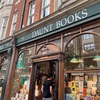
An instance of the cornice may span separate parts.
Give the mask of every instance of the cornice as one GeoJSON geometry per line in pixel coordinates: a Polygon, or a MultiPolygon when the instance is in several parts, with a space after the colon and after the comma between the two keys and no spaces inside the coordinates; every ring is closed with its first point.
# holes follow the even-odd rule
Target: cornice
{"type": "Polygon", "coordinates": [[[2,40],[0,40],[0,45],[7,42],[12,40],[12,37],[11,36],[2,40]]]}

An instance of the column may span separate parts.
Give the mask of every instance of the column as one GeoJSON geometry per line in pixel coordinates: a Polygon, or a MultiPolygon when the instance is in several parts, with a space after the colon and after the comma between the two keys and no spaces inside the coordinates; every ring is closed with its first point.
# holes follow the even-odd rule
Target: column
{"type": "Polygon", "coordinates": [[[61,55],[61,57],[59,59],[59,84],[58,87],[59,85],[58,90],[58,100],[64,100],[64,68],[63,55],[61,55]]]}
{"type": "Polygon", "coordinates": [[[15,69],[17,58],[18,52],[15,46],[15,38],[13,37],[12,41],[12,45],[13,49],[12,54],[10,66],[9,70],[8,77],[6,85],[5,93],[4,98],[4,100],[10,100],[10,98],[12,87],[14,75],[15,69]]]}

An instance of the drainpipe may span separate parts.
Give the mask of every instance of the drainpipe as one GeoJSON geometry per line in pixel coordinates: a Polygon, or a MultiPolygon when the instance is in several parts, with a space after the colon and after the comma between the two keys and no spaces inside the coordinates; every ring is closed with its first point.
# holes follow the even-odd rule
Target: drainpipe
{"type": "Polygon", "coordinates": [[[24,0],[23,6],[22,9],[22,15],[20,25],[20,29],[22,29],[23,25],[24,14],[25,12],[26,0],[24,0]]]}

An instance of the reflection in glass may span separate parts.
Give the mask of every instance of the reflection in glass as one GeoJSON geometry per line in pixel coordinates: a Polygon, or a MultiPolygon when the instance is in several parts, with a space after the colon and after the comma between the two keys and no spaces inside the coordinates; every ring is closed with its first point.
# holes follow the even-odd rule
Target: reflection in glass
{"type": "Polygon", "coordinates": [[[85,68],[83,69],[89,68],[90,65],[92,65],[96,68],[100,67],[99,65],[100,63],[99,61],[100,57],[99,59],[100,55],[99,57],[100,53],[100,50],[98,46],[99,45],[100,45],[100,42],[96,40],[97,38],[97,36],[89,34],[90,38],[90,41],[88,37],[88,40],[84,40],[83,38],[84,36],[88,36],[87,33],[86,35],[82,35],[74,39],[70,42],[66,48],[65,57],[65,69],[66,69],[70,70],[74,68],[75,69],[79,69],[78,65],[79,66],[81,63],[81,69],[85,68]],[[98,45],[97,44],[98,42],[98,45]]]}

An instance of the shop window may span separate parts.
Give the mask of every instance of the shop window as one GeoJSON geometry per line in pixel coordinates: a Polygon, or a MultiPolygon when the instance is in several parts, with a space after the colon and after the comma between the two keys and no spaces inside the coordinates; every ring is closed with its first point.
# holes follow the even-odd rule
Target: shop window
{"type": "Polygon", "coordinates": [[[65,88],[66,95],[65,100],[70,100],[70,98],[74,98],[71,100],[98,100],[100,98],[99,96],[100,92],[99,90],[100,86],[99,88],[100,80],[100,76],[99,72],[94,73],[96,72],[94,72],[90,73],[92,72],[88,73],[90,72],[86,73],[87,72],[82,73],[76,72],[78,73],[70,73],[66,74],[65,79],[65,85],[66,89],[65,88]],[[67,83],[66,82],[67,80],[69,82],[67,83]],[[66,85],[68,86],[67,88],[66,85]]]}
{"type": "Polygon", "coordinates": [[[56,39],[58,40],[51,41],[58,46],[60,49],[61,43],[60,39],[56,39]]]}
{"type": "Polygon", "coordinates": [[[31,56],[33,55],[30,53],[33,53],[29,50],[26,51],[20,54],[20,57],[19,55],[18,60],[16,66],[15,74],[12,88],[11,95],[11,100],[17,99],[24,100],[28,100],[29,94],[30,82],[30,78],[32,65],[30,57],[31,56]]]}
{"type": "Polygon", "coordinates": [[[96,35],[92,43],[88,43],[88,42],[89,41],[85,41],[87,42],[85,45],[84,42],[82,40],[82,36],[80,36],[76,38],[71,41],[70,42],[66,48],[65,57],[65,65],[66,65],[68,70],[70,70],[74,68],[75,69],[84,68],[86,66],[90,67],[88,66],[90,65],[83,65],[87,63],[84,63],[88,61],[92,62],[93,65],[96,66],[98,65],[96,61],[95,63],[93,60],[93,57],[97,55],[98,53],[98,56],[100,51],[97,47],[98,46],[99,48],[99,45],[96,45],[96,44],[100,44],[100,40],[99,42],[94,42],[95,38],[97,41],[96,35]],[[73,62],[73,59],[77,61],[73,63],[71,63],[71,59],[73,62]],[[78,62],[83,62],[81,64],[78,62]],[[96,46],[96,47],[95,49],[95,44],[96,46]],[[89,60],[90,59],[92,60],[89,60]]]}
{"type": "Polygon", "coordinates": [[[16,24],[18,15],[18,12],[16,12],[16,14],[15,12],[13,16],[12,23],[10,33],[10,35],[14,35],[13,34],[16,28],[16,24]]]}
{"type": "Polygon", "coordinates": [[[1,39],[4,39],[6,34],[7,23],[8,21],[8,17],[4,17],[3,20],[1,28],[1,39]]]}
{"type": "Polygon", "coordinates": [[[35,4],[36,3],[32,2],[29,7],[29,12],[27,25],[29,25],[33,23],[34,22],[34,18],[35,8],[35,4]]]}
{"type": "Polygon", "coordinates": [[[4,84],[6,71],[8,60],[6,55],[5,55],[1,56],[2,61],[1,59],[0,70],[0,97],[1,99],[2,92],[4,87],[3,86],[4,84]]]}
{"type": "Polygon", "coordinates": [[[50,13],[50,0],[42,0],[42,9],[41,18],[43,18],[49,15],[50,13]]]}
{"type": "MultiPolygon", "coordinates": [[[[67,45],[65,53],[65,59],[64,64],[65,68],[64,77],[64,84],[65,100],[96,100],[100,99],[100,86],[99,88],[100,80],[100,51],[99,47],[100,43],[100,37],[91,34],[90,36],[94,36],[92,37],[95,38],[90,40],[93,42],[89,43],[89,41],[85,41],[86,45],[82,39],[84,35],[78,37],[71,40],[74,42],[71,42],[67,45]],[[94,46],[96,45],[97,46],[94,51],[94,46]],[[84,49],[83,46],[83,44],[84,45],[84,49]]],[[[87,34],[86,34],[87,36],[89,35],[87,34]]]]}

